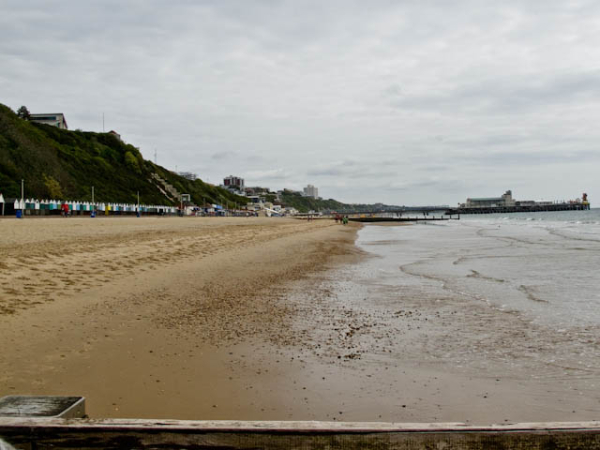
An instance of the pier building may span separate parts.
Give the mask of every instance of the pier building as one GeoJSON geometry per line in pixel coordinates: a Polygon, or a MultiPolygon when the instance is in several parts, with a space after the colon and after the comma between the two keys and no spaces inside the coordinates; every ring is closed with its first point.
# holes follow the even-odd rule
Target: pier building
{"type": "Polygon", "coordinates": [[[498,207],[511,207],[516,205],[515,201],[512,197],[512,190],[507,190],[501,197],[481,198],[467,198],[465,207],[470,208],[475,208],[498,207]]]}

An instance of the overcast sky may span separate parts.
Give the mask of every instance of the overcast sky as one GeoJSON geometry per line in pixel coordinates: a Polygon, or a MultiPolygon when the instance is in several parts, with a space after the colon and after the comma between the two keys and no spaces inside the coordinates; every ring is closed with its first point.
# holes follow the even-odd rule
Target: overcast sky
{"type": "Polygon", "coordinates": [[[318,186],[321,196],[348,202],[382,202],[402,205],[455,204],[469,197],[496,196],[511,188],[516,199],[559,200],[579,197],[587,191],[593,204],[600,202],[600,1],[541,0],[537,1],[362,1],[141,0],[97,1],[69,0],[54,1],[0,0],[0,102],[14,109],[25,104],[32,113],[63,112],[71,129],[101,131],[114,129],[149,158],[172,170],[194,172],[215,185],[231,174],[245,178],[247,185],[300,189],[308,183],[318,186]]]}

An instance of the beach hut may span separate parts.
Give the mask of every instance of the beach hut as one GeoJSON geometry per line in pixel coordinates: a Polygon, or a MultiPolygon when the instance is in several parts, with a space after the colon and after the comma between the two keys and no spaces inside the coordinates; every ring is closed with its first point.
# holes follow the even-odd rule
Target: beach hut
{"type": "Polygon", "coordinates": [[[17,219],[22,217],[22,210],[21,203],[19,199],[15,199],[13,203],[13,208],[16,214],[17,219]]]}
{"type": "Polygon", "coordinates": [[[11,198],[4,198],[3,209],[4,207],[4,214],[7,215],[13,215],[15,214],[17,210],[14,206],[18,206],[17,199],[11,198]]]}
{"type": "Polygon", "coordinates": [[[3,217],[5,213],[5,201],[3,196],[1,192],[0,195],[1,213],[3,217]]]}

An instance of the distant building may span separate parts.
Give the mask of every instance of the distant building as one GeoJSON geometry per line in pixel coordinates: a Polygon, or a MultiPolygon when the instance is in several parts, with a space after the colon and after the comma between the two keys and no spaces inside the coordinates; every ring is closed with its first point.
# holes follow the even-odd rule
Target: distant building
{"type": "Polygon", "coordinates": [[[507,190],[501,197],[485,198],[467,198],[466,205],[467,208],[479,208],[496,207],[500,207],[515,206],[516,204],[515,200],[512,198],[512,194],[511,190],[507,190]]]}
{"type": "Polygon", "coordinates": [[[306,197],[311,197],[315,199],[319,198],[318,192],[318,188],[314,186],[309,184],[303,190],[303,195],[306,197]]]}
{"type": "Polygon", "coordinates": [[[229,190],[239,194],[240,195],[245,195],[244,180],[243,178],[238,177],[230,175],[229,177],[224,178],[223,186],[229,190]]]}
{"type": "Polygon", "coordinates": [[[539,204],[535,201],[531,200],[519,200],[521,201],[516,201],[515,204],[516,206],[531,207],[537,205],[535,204],[539,204]]]}
{"type": "Polygon", "coordinates": [[[190,172],[178,172],[178,175],[191,181],[193,181],[197,179],[197,174],[190,172]]]}
{"type": "Polygon", "coordinates": [[[248,197],[249,203],[254,204],[263,204],[266,200],[265,198],[258,195],[249,195],[248,197]]]}
{"type": "Polygon", "coordinates": [[[283,196],[284,194],[291,195],[298,195],[303,196],[305,195],[304,192],[300,191],[293,190],[285,188],[284,187],[283,191],[279,191],[283,196]]]}
{"type": "Polygon", "coordinates": [[[60,113],[49,113],[47,114],[30,114],[30,120],[31,122],[44,124],[54,126],[58,128],[68,130],[68,126],[64,114],[60,113]]]}
{"type": "Polygon", "coordinates": [[[241,191],[245,190],[244,189],[244,179],[237,177],[231,175],[231,176],[225,178],[223,183],[225,187],[231,187],[241,191]]]}
{"type": "Polygon", "coordinates": [[[254,195],[269,194],[271,190],[267,187],[253,186],[251,187],[245,187],[245,191],[247,195],[254,195]]]}
{"type": "Polygon", "coordinates": [[[120,141],[122,141],[121,137],[122,136],[115,131],[113,130],[109,131],[108,134],[110,134],[114,136],[120,141]]]}

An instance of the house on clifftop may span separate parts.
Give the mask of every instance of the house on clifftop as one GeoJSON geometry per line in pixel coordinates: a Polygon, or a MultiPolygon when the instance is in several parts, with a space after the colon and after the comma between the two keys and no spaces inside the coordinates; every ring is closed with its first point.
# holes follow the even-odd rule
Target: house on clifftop
{"type": "Polygon", "coordinates": [[[112,135],[118,139],[120,141],[122,141],[121,136],[120,134],[113,130],[112,130],[107,133],[111,135],[112,135]]]}
{"type": "Polygon", "coordinates": [[[30,114],[29,122],[39,123],[57,127],[58,128],[68,130],[68,126],[65,118],[63,113],[50,113],[46,114],[30,114]]]}

